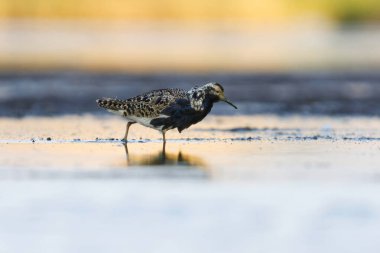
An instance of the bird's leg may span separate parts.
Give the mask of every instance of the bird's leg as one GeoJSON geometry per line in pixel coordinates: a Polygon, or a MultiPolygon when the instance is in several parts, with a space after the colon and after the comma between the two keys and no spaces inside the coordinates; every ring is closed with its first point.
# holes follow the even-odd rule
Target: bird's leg
{"type": "Polygon", "coordinates": [[[123,145],[125,149],[126,156],[130,155],[129,154],[127,143],[123,144],[123,145]]]}
{"type": "Polygon", "coordinates": [[[128,122],[126,126],[126,130],[124,138],[123,137],[122,141],[127,142],[127,140],[129,129],[132,124],[137,123],[135,122],[128,122]]]}
{"type": "Polygon", "coordinates": [[[166,131],[164,131],[162,132],[163,138],[163,143],[166,143],[166,138],[165,137],[166,131]]]}
{"type": "Polygon", "coordinates": [[[167,160],[166,159],[166,139],[165,137],[166,131],[164,131],[162,132],[163,136],[163,140],[162,155],[163,161],[167,160]]]}
{"type": "Polygon", "coordinates": [[[129,155],[127,143],[126,143],[124,145],[123,143],[125,150],[126,156],[127,166],[129,162],[129,155]]]}
{"type": "Polygon", "coordinates": [[[166,155],[166,141],[164,141],[163,144],[162,153],[165,158],[166,155]]]}

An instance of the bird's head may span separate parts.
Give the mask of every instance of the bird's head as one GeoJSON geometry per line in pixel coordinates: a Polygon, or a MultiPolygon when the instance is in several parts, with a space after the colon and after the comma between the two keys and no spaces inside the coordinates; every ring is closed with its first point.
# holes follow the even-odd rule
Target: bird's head
{"type": "Polygon", "coordinates": [[[224,96],[224,88],[218,83],[213,82],[215,83],[213,83],[209,83],[205,85],[204,85],[206,96],[208,96],[215,102],[222,101],[227,103],[236,109],[238,108],[224,96]]]}

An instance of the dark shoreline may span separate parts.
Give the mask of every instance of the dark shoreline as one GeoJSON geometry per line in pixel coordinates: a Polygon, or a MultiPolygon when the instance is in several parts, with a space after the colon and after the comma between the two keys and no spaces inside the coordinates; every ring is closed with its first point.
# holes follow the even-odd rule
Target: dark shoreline
{"type": "Polygon", "coordinates": [[[380,115],[380,73],[375,71],[363,72],[310,72],[306,73],[246,74],[225,73],[203,74],[160,73],[148,74],[135,74],[115,72],[104,73],[69,71],[58,71],[54,72],[0,72],[0,116],[15,117],[21,117],[29,115],[44,116],[68,114],[97,113],[102,114],[94,101],[100,97],[110,97],[127,98],[150,90],[170,87],[188,89],[195,84],[200,84],[211,81],[217,81],[224,85],[227,96],[239,106],[239,110],[235,111],[220,105],[215,106],[212,112],[219,115],[248,114],[273,114],[284,115],[288,114],[325,115],[362,115],[371,116],[380,115]]]}

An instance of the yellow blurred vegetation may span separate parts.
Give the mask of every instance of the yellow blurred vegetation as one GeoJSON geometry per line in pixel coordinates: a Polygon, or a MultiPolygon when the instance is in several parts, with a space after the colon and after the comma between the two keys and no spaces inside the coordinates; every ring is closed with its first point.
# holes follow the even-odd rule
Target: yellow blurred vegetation
{"type": "Polygon", "coordinates": [[[380,0],[374,0],[264,0],[195,0],[1,0],[0,5],[0,18],[42,18],[65,19],[112,19],[171,20],[194,21],[223,20],[236,19],[257,22],[280,22],[301,16],[316,16],[343,23],[367,22],[380,20],[380,0]]]}

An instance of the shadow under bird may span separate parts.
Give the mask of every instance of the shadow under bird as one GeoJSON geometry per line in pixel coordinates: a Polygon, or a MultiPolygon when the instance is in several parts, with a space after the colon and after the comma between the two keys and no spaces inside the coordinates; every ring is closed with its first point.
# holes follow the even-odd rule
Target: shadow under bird
{"type": "Polygon", "coordinates": [[[164,143],[166,142],[165,133],[169,130],[177,128],[179,132],[201,121],[211,110],[215,102],[224,101],[236,109],[238,108],[224,96],[224,88],[218,83],[209,83],[202,86],[197,86],[187,91],[180,89],[164,89],[154,90],[141,95],[124,100],[108,98],[105,98],[96,100],[99,106],[106,109],[110,112],[123,116],[128,121],[125,134],[123,140],[127,141],[128,134],[130,126],[135,123],[158,130],[162,133],[164,143]]]}

